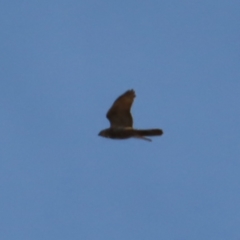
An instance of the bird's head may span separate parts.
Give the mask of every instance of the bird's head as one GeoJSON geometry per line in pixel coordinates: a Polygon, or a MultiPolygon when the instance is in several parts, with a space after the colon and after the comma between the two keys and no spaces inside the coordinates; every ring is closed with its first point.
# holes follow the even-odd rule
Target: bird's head
{"type": "Polygon", "coordinates": [[[99,136],[100,136],[104,137],[109,138],[109,129],[103,129],[105,130],[101,130],[98,135],[99,136]]]}

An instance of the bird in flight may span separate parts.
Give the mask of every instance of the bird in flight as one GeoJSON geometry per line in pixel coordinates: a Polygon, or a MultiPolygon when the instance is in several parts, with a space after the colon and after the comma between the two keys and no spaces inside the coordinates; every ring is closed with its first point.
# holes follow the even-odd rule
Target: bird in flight
{"type": "Polygon", "coordinates": [[[133,119],[131,113],[131,107],[135,97],[136,97],[134,90],[129,90],[117,98],[107,113],[106,116],[110,122],[110,128],[105,129],[101,131],[98,135],[104,137],[114,139],[120,139],[137,138],[149,141],[151,141],[151,139],[146,137],[147,136],[161,136],[164,132],[160,129],[134,129],[133,126],[133,119]]]}

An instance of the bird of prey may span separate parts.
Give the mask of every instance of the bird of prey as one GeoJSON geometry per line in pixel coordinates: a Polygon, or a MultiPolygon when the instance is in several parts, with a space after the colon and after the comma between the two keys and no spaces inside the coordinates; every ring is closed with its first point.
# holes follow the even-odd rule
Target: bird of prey
{"type": "Polygon", "coordinates": [[[143,139],[149,141],[151,141],[151,139],[146,137],[147,136],[161,136],[164,132],[160,129],[134,129],[133,126],[133,119],[130,110],[135,97],[136,96],[134,90],[129,90],[117,98],[107,113],[106,116],[110,122],[110,128],[105,129],[101,131],[98,135],[104,137],[114,139],[119,139],[138,138],[143,139]]]}

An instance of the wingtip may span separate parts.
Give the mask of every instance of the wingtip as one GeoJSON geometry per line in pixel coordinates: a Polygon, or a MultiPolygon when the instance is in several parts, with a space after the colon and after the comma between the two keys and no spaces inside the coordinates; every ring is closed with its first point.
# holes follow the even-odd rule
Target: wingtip
{"type": "Polygon", "coordinates": [[[134,89],[129,89],[131,90],[127,90],[126,93],[130,93],[134,95],[135,98],[136,96],[136,94],[134,89]]]}

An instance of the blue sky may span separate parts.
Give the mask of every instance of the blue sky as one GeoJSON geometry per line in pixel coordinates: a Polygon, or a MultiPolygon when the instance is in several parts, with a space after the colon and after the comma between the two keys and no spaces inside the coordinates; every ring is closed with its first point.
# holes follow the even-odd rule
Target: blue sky
{"type": "Polygon", "coordinates": [[[38,1],[0,1],[0,51],[0,105],[0,239],[9,240],[47,239],[124,240],[166,239],[177,240],[223,240],[240,238],[240,91],[239,42],[240,2],[219,0],[187,1],[138,1],[134,0],[122,1],[38,1]],[[158,127],[164,129],[164,135],[149,142],[134,139],[123,141],[108,140],[97,136],[99,131],[109,126],[105,115],[114,100],[125,91],[133,88],[137,95],[132,111],[136,128],[158,127]]]}

